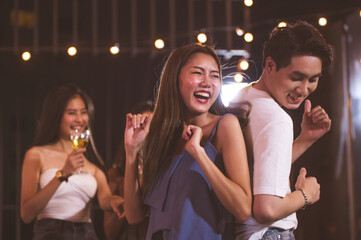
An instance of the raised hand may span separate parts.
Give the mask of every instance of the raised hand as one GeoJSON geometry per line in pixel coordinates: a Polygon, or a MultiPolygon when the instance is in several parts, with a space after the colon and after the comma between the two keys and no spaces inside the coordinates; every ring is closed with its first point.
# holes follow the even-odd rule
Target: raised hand
{"type": "Polygon", "coordinates": [[[200,144],[203,134],[203,132],[201,128],[193,125],[184,125],[183,133],[182,134],[182,138],[187,141],[185,145],[185,150],[191,154],[192,156],[201,148],[200,144]]]}
{"type": "Polygon", "coordinates": [[[320,186],[317,181],[318,180],[314,177],[306,177],[307,173],[306,169],[305,168],[301,168],[295,185],[295,189],[302,189],[305,193],[307,197],[308,203],[308,204],[312,204],[316,202],[320,199],[320,186]]]}
{"type": "Polygon", "coordinates": [[[331,120],[326,112],[321,106],[318,106],[314,107],[311,111],[311,104],[310,100],[305,100],[305,104],[303,118],[301,126],[302,130],[300,136],[306,140],[312,142],[312,143],[316,141],[329,131],[331,127],[331,120]]]}
{"type": "Polygon", "coordinates": [[[149,126],[153,115],[151,114],[141,114],[133,115],[129,113],[130,114],[127,114],[126,124],[124,136],[124,140],[125,148],[126,152],[138,152],[141,148],[147,135],[149,131],[149,126]]]}
{"type": "Polygon", "coordinates": [[[80,148],[76,150],[75,150],[69,154],[62,169],[63,174],[64,176],[68,176],[78,169],[83,167],[86,159],[84,155],[82,154],[87,150],[84,148],[80,148]]]}

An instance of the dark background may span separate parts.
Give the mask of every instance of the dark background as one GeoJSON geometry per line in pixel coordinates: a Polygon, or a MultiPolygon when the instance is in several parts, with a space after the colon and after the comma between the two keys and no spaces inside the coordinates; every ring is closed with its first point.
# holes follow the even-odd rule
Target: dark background
{"type": "MultiPolygon", "coordinates": [[[[328,17],[328,25],[324,27],[317,26],[334,48],[335,60],[324,74],[317,90],[310,98],[313,104],[323,106],[332,118],[332,130],[309,149],[293,167],[291,186],[301,166],[306,166],[309,175],[316,176],[321,185],[321,201],[298,214],[299,224],[296,234],[296,239],[361,239],[361,189],[360,185],[361,159],[360,143],[361,139],[361,19],[360,14],[361,2],[356,0],[310,1],[282,0],[278,1],[256,0],[251,8],[245,8],[241,0],[19,0],[1,0],[0,5],[0,239],[32,239],[32,224],[21,223],[19,211],[21,168],[24,153],[32,144],[43,100],[49,90],[56,85],[72,82],[78,85],[91,96],[95,104],[95,141],[108,169],[111,166],[123,131],[125,115],[135,103],[145,100],[152,100],[159,75],[165,59],[173,48],[196,40],[196,35],[201,31],[206,32],[210,41],[219,49],[246,49],[250,54],[250,68],[245,72],[247,81],[256,80],[262,72],[261,61],[262,46],[272,28],[280,21],[306,20],[316,25],[319,16],[328,17]],[[254,34],[254,41],[248,44],[233,31],[238,26],[254,34]],[[152,44],[156,38],[163,38],[167,47],[157,51],[152,44]],[[119,55],[111,55],[107,49],[115,43],[119,43],[120,51],[119,55]],[[66,49],[72,45],[78,46],[78,54],[73,57],[67,56],[66,49]],[[33,57],[27,62],[21,61],[21,53],[28,49],[33,57]]],[[[104,239],[102,227],[102,213],[95,204],[93,220],[100,239],[104,239]]],[[[241,57],[236,56],[227,60],[222,57],[223,62],[227,67],[223,75],[233,75],[237,70],[235,66],[241,57]]],[[[303,108],[289,112],[295,123],[295,133],[298,134],[303,108]]],[[[225,83],[232,82],[231,78],[225,78],[225,83]]]]}

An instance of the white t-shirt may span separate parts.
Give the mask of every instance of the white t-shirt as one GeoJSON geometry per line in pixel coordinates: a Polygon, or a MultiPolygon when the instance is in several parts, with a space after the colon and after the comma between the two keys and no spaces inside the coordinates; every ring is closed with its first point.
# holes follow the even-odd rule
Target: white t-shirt
{"type": "MultiPolygon", "coordinates": [[[[291,192],[289,184],[289,179],[292,161],[293,127],[293,123],[290,117],[274,100],[269,94],[263,91],[256,89],[251,84],[240,90],[239,97],[236,102],[251,102],[251,111],[249,117],[249,122],[243,131],[244,133],[248,156],[253,164],[253,195],[264,194],[282,197],[291,192]]],[[[246,221],[242,223],[236,223],[236,239],[260,239],[269,227],[275,227],[285,229],[297,228],[297,223],[296,212],[287,217],[267,225],[261,224],[257,222],[253,215],[246,221]]]]}

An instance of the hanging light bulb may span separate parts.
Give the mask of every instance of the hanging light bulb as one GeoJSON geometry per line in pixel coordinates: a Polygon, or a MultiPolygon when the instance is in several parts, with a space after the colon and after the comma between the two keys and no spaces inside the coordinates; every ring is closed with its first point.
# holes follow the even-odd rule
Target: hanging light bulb
{"type": "Polygon", "coordinates": [[[30,52],[26,51],[22,53],[22,57],[23,61],[27,61],[30,60],[31,56],[30,52]]]}
{"type": "Polygon", "coordinates": [[[321,19],[320,17],[318,22],[320,26],[326,26],[327,24],[327,19],[325,17],[321,17],[321,19]]]}
{"type": "Polygon", "coordinates": [[[115,55],[119,53],[119,44],[117,43],[113,46],[109,48],[111,49],[109,49],[111,54],[115,55]]]}
{"type": "Polygon", "coordinates": [[[159,39],[155,40],[154,44],[157,49],[163,49],[165,45],[164,41],[162,39],[159,39]]]}
{"type": "Polygon", "coordinates": [[[249,64],[247,60],[241,60],[238,65],[239,69],[244,70],[244,71],[248,69],[249,68],[249,64]]]}
{"type": "Polygon", "coordinates": [[[287,26],[287,23],[285,22],[281,22],[278,24],[278,28],[283,28],[287,26]]]}
{"type": "Polygon", "coordinates": [[[199,33],[197,36],[197,40],[201,43],[205,43],[207,40],[207,35],[204,33],[199,33]]]}
{"type": "Polygon", "coordinates": [[[241,28],[237,27],[235,30],[237,35],[240,36],[241,36],[245,33],[244,32],[241,28]]]}
{"type": "Polygon", "coordinates": [[[250,33],[246,33],[244,36],[245,41],[248,42],[252,42],[253,40],[253,35],[250,33]]]}
{"type": "Polygon", "coordinates": [[[68,54],[71,56],[73,56],[77,54],[77,50],[76,47],[72,46],[73,47],[69,47],[68,50],[68,54]]]}
{"type": "Polygon", "coordinates": [[[248,7],[249,7],[253,5],[253,0],[244,0],[244,5],[248,7]]]}
{"type": "Polygon", "coordinates": [[[241,73],[238,73],[234,75],[234,81],[238,83],[242,82],[243,81],[243,77],[241,73]]]}

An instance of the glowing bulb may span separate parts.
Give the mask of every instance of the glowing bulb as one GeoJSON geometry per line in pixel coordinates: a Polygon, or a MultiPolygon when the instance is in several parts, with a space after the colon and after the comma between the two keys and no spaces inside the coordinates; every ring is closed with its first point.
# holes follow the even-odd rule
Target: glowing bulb
{"type": "Polygon", "coordinates": [[[253,35],[250,33],[246,33],[244,36],[245,41],[248,42],[252,42],[253,40],[253,35]]]}
{"type": "Polygon", "coordinates": [[[201,43],[205,43],[207,41],[207,37],[206,34],[202,33],[200,33],[199,35],[198,33],[197,40],[201,43]]]}
{"type": "Polygon", "coordinates": [[[77,54],[77,50],[76,47],[69,47],[68,50],[68,54],[71,56],[73,56],[77,54]]]}
{"type": "Polygon", "coordinates": [[[161,39],[157,39],[154,43],[155,47],[158,49],[163,49],[165,45],[164,41],[161,39]]]}
{"type": "Polygon", "coordinates": [[[318,22],[320,26],[324,26],[327,25],[327,19],[323,17],[319,18],[319,21],[318,22]]]}
{"type": "Polygon", "coordinates": [[[242,82],[243,81],[243,77],[242,74],[238,73],[234,75],[234,81],[238,83],[242,82]]]}
{"type": "Polygon", "coordinates": [[[31,56],[30,52],[26,51],[22,53],[22,58],[24,61],[28,61],[31,57],[31,56]]]}
{"type": "Polygon", "coordinates": [[[243,60],[239,62],[239,68],[243,70],[247,70],[249,68],[249,64],[247,60],[243,60]]]}
{"type": "Polygon", "coordinates": [[[113,54],[114,55],[119,53],[119,49],[118,45],[113,45],[115,46],[110,47],[110,51],[112,55],[113,54]]]}
{"type": "Polygon", "coordinates": [[[253,5],[253,0],[244,0],[244,2],[245,6],[249,7],[253,5]]]}
{"type": "Polygon", "coordinates": [[[279,28],[283,28],[287,26],[287,23],[285,22],[280,22],[278,25],[279,28]]]}
{"type": "Polygon", "coordinates": [[[235,30],[237,35],[240,36],[241,36],[245,33],[244,32],[241,28],[237,27],[235,30]]]}

